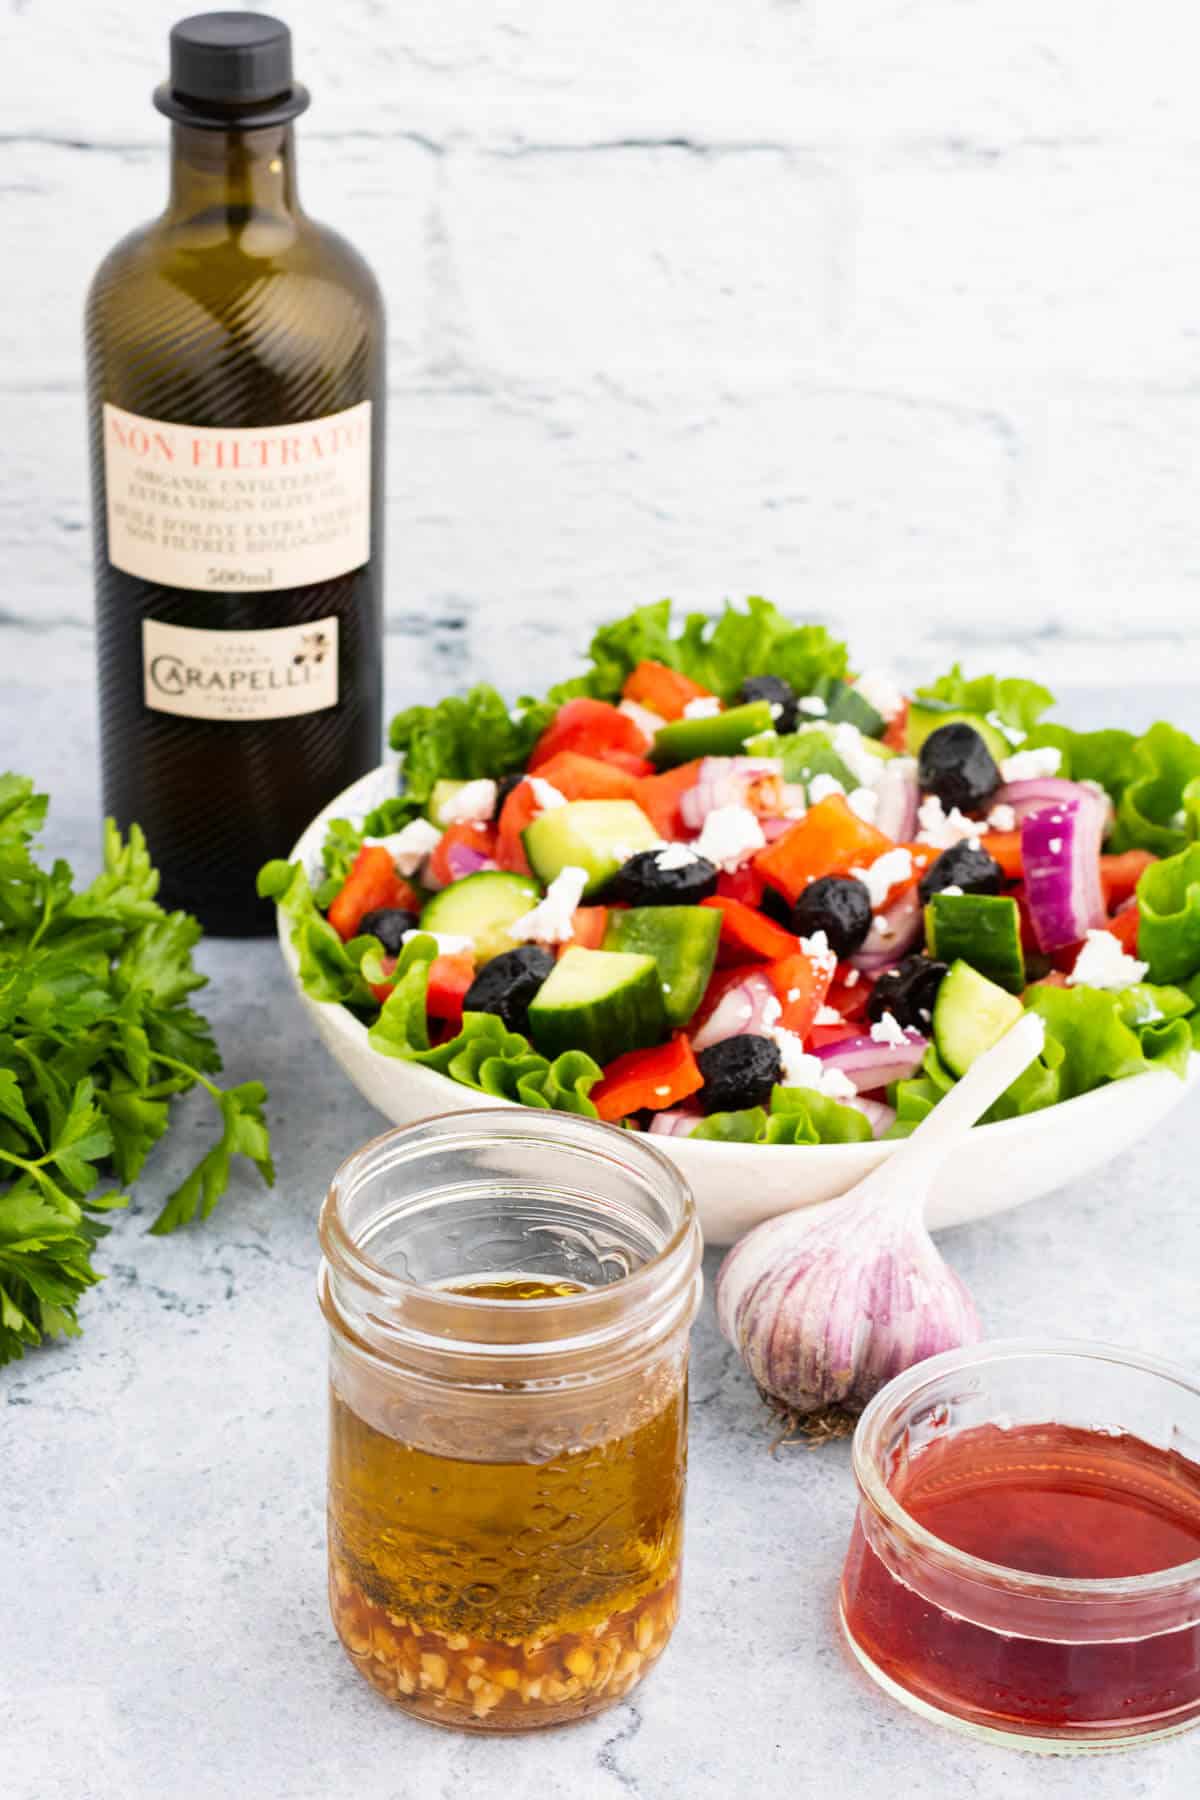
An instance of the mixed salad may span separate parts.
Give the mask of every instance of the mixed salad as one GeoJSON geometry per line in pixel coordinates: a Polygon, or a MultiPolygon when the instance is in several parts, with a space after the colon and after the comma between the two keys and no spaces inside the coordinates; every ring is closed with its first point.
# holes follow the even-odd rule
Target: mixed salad
{"type": "Polygon", "coordinates": [[[1045,1051],[988,1115],[1017,1117],[1154,1067],[1185,1076],[1200,1016],[1200,744],[1171,725],[1080,733],[1045,719],[1054,699],[1038,682],[950,672],[907,696],[880,672],[851,672],[846,647],[820,626],[796,626],[763,599],[711,619],[693,614],[674,627],[669,602],[644,607],[595,634],[586,673],[512,709],[490,686],[397,716],[391,742],[404,755],[396,794],[363,821],[334,821],[315,882],[299,864],[269,863],[259,884],[288,913],[305,991],[363,1018],[378,1053],[420,1063],[491,1096],[582,1113],[650,1132],[771,1144],[832,1143],[906,1134],[1026,1007],[1045,1019],[1045,1051]]]}

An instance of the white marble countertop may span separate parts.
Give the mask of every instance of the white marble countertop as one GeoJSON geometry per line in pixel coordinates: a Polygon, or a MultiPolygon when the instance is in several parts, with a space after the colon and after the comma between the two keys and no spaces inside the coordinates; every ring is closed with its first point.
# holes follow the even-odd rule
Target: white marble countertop
{"type": "MultiPolygon", "coordinates": [[[[442,1734],[393,1712],[360,1682],[337,1646],[327,1617],[323,1568],[324,1330],[314,1301],[315,1219],[324,1184],[338,1160],[380,1124],[322,1053],[284,982],[273,944],[208,944],[201,958],[214,983],[206,995],[232,1075],[268,1081],[280,1176],[273,1192],[240,1179],[208,1226],[158,1241],[144,1235],[159,1200],[210,1128],[203,1104],[193,1099],[98,1256],[109,1277],[83,1307],[83,1340],[36,1353],[0,1372],[0,1639],[0,1789],[6,1800],[392,1800],[535,1795],[541,1800],[725,1800],[729,1796],[847,1796],[849,1800],[1020,1800],[1023,1795],[1178,1800],[1200,1788],[1200,1734],[1114,1759],[1052,1760],[982,1748],[924,1725],[885,1700],[847,1660],[834,1625],[834,1594],[854,1504],[846,1445],[769,1455],[770,1432],[749,1380],[717,1333],[707,1298],[695,1333],[688,1540],[683,1621],[660,1669],[632,1699],[594,1722],[543,1736],[492,1741],[442,1734]]],[[[1195,1274],[1200,1265],[1200,1112],[1192,1105],[1151,1141],[1089,1179],[1011,1215],[949,1234],[943,1246],[974,1291],[991,1334],[1044,1331],[1106,1338],[1200,1366],[1195,1274]]],[[[90,659],[84,639],[60,631],[50,644],[11,628],[1,634],[0,766],[29,770],[55,797],[49,842],[83,869],[95,862],[96,814],[90,659]]],[[[1115,690],[1081,694],[1071,707],[1081,722],[1136,721],[1161,710],[1196,729],[1200,698],[1181,689],[1166,699],[1115,690]]]]}

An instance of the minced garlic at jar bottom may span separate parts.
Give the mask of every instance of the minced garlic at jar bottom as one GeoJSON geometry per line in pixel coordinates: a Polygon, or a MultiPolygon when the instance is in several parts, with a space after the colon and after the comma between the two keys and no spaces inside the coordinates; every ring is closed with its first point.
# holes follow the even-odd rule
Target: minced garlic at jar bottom
{"type": "MultiPolygon", "coordinates": [[[[436,1723],[500,1730],[566,1722],[608,1706],[642,1678],[664,1648],[677,1617],[685,1466],[686,1396],[678,1373],[642,1383],[633,1413],[614,1417],[614,1433],[537,1461],[483,1461],[431,1453],[377,1429],[334,1392],[330,1452],[330,1596],[337,1633],[358,1668],[383,1694],[436,1723]]],[[[537,1298],[526,1283],[518,1297],[537,1298]]]]}

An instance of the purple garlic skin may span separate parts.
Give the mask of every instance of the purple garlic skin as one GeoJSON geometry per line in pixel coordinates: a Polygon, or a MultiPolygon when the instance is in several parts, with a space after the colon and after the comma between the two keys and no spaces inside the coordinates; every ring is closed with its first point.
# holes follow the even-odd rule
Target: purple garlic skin
{"type": "Polygon", "coordinates": [[[719,1270],[715,1293],[718,1322],[725,1337],[738,1349],[759,1389],[802,1416],[835,1405],[857,1412],[893,1377],[932,1354],[979,1341],[981,1325],[970,1293],[940,1255],[923,1222],[924,1194],[916,1189],[912,1195],[852,1193],[821,1206],[780,1215],[755,1228],[730,1251],[719,1270]]]}

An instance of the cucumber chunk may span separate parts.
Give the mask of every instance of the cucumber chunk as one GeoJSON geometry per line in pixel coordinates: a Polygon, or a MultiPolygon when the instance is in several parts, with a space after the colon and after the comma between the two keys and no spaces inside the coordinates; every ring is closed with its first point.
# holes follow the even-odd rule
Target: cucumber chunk
{"type": "Polygon", "coordinates": [[[563,954],[529,1006],[530,1035],[536,1048],[550,1059],[571,1048],[585,1051],[603,1066],[626,1051],[653,1046],[666,1036],[666,1023],[658,975],[652,956],[589,950],[571,946],[563,954]]]}
{"type": "Polygon", "coordinates": [[[603,943],[604,950],[649,955],[655,962],[666,1018],[671,1027],[683,1026],[691,1019],[703,996],[715,964],[722,916],[716,909],[700,906],[651,906],[611,912],[603,943]]]}
{"type": "Polygon", "coordinates": [[[906,725],[906,751],[914,756],[932,732],[949,723],[962,722],[971,726],[981,737],[998,764],[1013,753],[1013,748],[1002,732],[985,719],[968,711],[929,701],[913,700],[910,704],[906,725]]]}
{"type": "Polygon", "coordinates": [[[957,895],[935,892],[925,909],[926,936],[931,956],[948,964],[960,959],[1011,993],[1020,994],[1026,984],[1018,905],[1012,897],[966,893],[957,895]]]}
{"type": "Polygon", "coordinates": [[[515,948],[515,940],[508,934],[508,927],[531,910],[540,899],[540,889],[531,878],[505,872],[484,870],[455,882],[433,896],[421,911],[420,924],[422,929],[441,934],[469,936],[474,940],[477,962],[481,964],[501,953],[515,948]]]}
{"type": "Polygon", "coordinates": [[[548,886],[565,866],[584,868],[589,878],[583,897],[593,896],[634,852],[659,846],[661,838],[642,810],[633,801],[576,801],[544,811],[522,832],[524,846],[532,870],[548,886]]]}
{"type": "Polygon", "coordinates": [[[821,692],[826,701],[826,718],[832,722],[847,722],[853,724],[864,736],[874,739],[882,738],[887,728],[887,720],[854,688],[836,677],[821,684],[821,692]]]}
{"type": "Polygon", "coordinates": [[[962,1076],[975,1060],[1001,1038],[1024,1012],[1020,1000],[989,980],[962,960],[957,960],[941,982],[933,1012],[933,1032],[936,1049],[947,1068],[956,1076],[962,1076]]]}
{"type": "Polygon", "coordinates": [[[711,716],[673,721],[656,732],[649,754],[654,763],[661,767],[672,766],[707,756],[724,756],[738,754],[750,737],[773,728],[774,721],[769,702],[762,700],[747,703],[711,716]]]}
{"type": "Polygon", "coordinates": [[[461,789],[467,785],[466,780],[438,779],[434,784],[425,806],[425,812],[430,821],[444,830],[450,822],[444,815],[444,809],[450,804],[461,789]]]}

